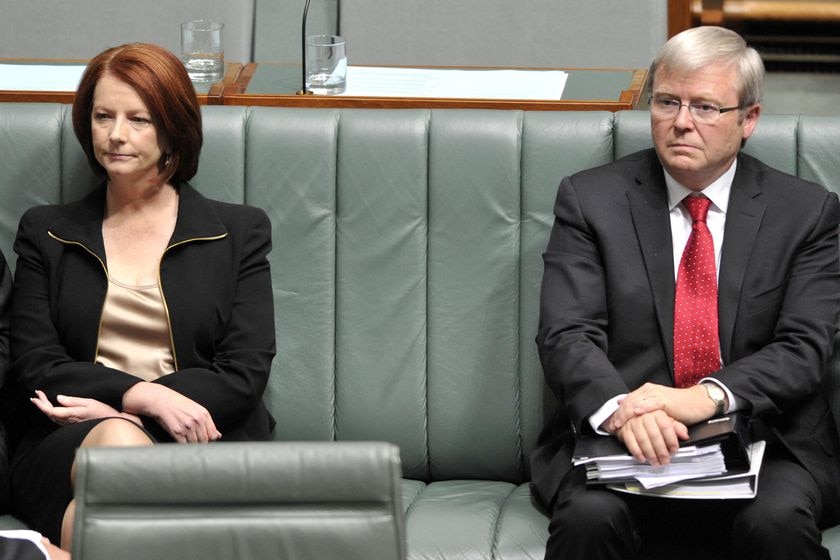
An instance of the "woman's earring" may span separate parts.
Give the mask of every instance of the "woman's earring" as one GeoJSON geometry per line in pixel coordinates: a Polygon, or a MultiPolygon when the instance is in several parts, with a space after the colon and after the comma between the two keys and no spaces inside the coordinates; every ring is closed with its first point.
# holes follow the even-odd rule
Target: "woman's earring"
{"type": "Polygon", "coordinates": [[[172,157],[172,154],[170,153],[166,153],[165,156],[164,163],[164,167],[168,167],[170,165],[172,157]]]}

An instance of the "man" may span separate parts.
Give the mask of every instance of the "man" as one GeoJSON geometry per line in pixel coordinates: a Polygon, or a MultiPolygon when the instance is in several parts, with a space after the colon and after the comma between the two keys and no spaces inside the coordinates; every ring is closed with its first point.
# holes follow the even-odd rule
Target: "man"
{"type": "Polygon", "coordinates": [[[537,341],[546,378],[560,404],[554,419],[544,430],[531,460],[535,493],[552,514],[546,559],[625,558],[701,550],[737,558],[829,558],[820,543],[820,527],[836,522],[840,500],[840,451],[835,424],[820,386],[830,358],[840,306],[840,264],[838,260],[839,199],[821,187],[779,172],[738,151],[757,126],[765,70],[759,57],[736,33],[715,26],[687,30],[668,41],[651,65],[651,123],[654,148],[564,179],[557,194],[554,225],[544,258],[540,324],[537,341]],[[751,416],[754,436],[768,441],[757,497],[751,500],[677,500],[632,496],[585,484],[584,471],[569,464],[576,435],[594,432],[618,438],[634,456],[655,465],[667,463],[692,424],[735,409],[751,416]]]}

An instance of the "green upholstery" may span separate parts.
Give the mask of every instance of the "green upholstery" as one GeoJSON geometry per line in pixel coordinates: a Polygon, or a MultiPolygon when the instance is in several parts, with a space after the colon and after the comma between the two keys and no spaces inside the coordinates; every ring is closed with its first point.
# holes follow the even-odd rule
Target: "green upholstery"
{"type": "MultiPolygon", "coordinates": [[[[528,454],[555,401],[544,387],[534,342],[543,251],[550,230],[555,189],[563,176],[651,145],[646,112],[542,112],[447,110],[359,110],[205,107],[205,149],[194,185],[209,196],[263,207],[272,218],[274,247],[271,254],[278,347],[266,400],[277,421],[277,441],[386,441],[399,447],[404,480],[400,490],[409,559],[541,559],[549,520],[532,504],[528,490],[528,454]]],[[[91,187],[92,180],[73,138],[65,105],[0,104],[0,194],[7,203],[0,217],[0,247],[8,256],[18,215],[31,204],[73,199],[91,187]]],[[[765,115],[745,150],[780,168],[818,181],[840,193],[840,119],[765,115]]],[[[232,481],[250,476],[248,465],[238,461],[229,466],[232,481]]],[[[824,539],[840,559],[840,533],[832,528],[824,539]]],[[[170,474],[174,480],[182,459],[172,459],[170,474]]],[[[337,477],[348,470],[336,464],[337,477]]]]}
{"type": "Polygon", "coordinates": [[[297,560],[317,560],[340,557],[344,560],[398,560],[405,557],[405,533],[400,497],[399,450],[391,444],[351,443],[294,443],[264,442],[257,444],[225,444],[192,447],[170,444],[156,447],[80,449],[78,456],[76,522],[73,557],[104,560],[113,558],[117,550],[124,560],[172,559],[186,560],[267,558],[297,560]],[[155,535],[146,540],[137,535],[155,535]]]}

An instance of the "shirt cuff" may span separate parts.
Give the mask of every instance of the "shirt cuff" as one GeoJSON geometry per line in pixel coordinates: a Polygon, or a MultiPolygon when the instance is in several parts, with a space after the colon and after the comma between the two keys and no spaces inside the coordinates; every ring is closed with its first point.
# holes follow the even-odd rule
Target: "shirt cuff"
{"type": "Polygon", "coordinates": [[[588,418],[590,425],[598,435],[612,435],[599,427],[619,408],[619,401],[627,395],[625,394],[620,394],[610,399],[588,418]]]}

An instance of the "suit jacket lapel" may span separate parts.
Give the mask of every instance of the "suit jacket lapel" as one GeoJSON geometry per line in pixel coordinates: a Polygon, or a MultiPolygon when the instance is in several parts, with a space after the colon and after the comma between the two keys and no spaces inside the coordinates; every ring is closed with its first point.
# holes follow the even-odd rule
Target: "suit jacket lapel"
{"type": "Polygon", "coordinates": [[[631,213],[652,292],[653,299],[659,324],[661,340],[671,372],[673,377],[673,323],[675,283],[674,278],[672,240],[668,207],[667,191],[662,170],[654,151],[650,150],[651,157],[648,165],[641,169],[636,179],[638,188],[628,190],[627,195],[631,213]]]}
{"type": "Polygon", "coordinates": [[[732,185],[726,219],[719,274],[718,300],[719,304],[718,317],[722,359],[725,364],[730,362],[729,356],[734,328],[745,272],[766,205],[760,199],[761,190],[757,181],[757,173],[747,158],[739,157],[737,170],[732,185]]]}

